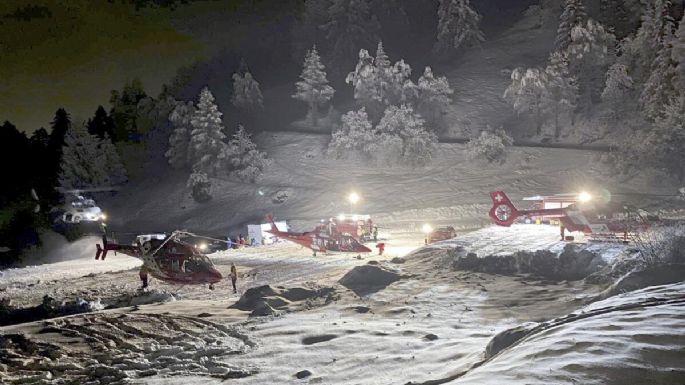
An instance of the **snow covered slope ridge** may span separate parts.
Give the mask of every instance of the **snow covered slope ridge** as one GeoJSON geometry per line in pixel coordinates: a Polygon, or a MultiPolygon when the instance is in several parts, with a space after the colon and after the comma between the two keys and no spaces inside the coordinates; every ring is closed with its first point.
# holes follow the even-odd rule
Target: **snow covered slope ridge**
{"type": "Polygon", "coordinates": [[[685,335],[681,332],[685,327],[685,283],[652,287],[599,301],[569,315],[538,324],[523,327],[524,333],[514,333],[523,329],[503,332],[492,341],[509,339],[510,347],[500,346],[501,352],[489,351],[493,356],[478,364],[451,384],[545,384],[556,383],[609,384],[635,384],[648,373],[650,384],[674,384],[681,380],[685,374],[682,364],[685,335]]]}

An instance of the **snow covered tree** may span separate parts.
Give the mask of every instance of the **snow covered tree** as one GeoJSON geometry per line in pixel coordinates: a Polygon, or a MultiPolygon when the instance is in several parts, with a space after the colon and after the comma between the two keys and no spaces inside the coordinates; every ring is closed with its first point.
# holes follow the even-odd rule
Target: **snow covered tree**
{"type": "Polygon", "coordinates": [[[376,74],[374,66],[374,59],[365,48],[360,50],[358,55],[359,59],[354,71],[349,73],[345,79],[346,83],[352,85],[354,89],[354,98],[358,104],[367,108],[378,102],[378,93],[376,79],[376,74]]]}
{"type": "Polygon", "coordinates": [[[559,121],[560,115],[564,113],[571,113],[575,105],[578,91],[576,84],[576,79],[569,72],[567,59],[560,52],[555,52],[550,57],[549,63],[545,70],[546,87],[548,91],[547,95],[548,97],[544,104],[544,109],[554,116],[554,133],[555,139],[559,139],[561,132],[561,127],[559,121]]]}
{"type": "Polygon", "coordinates": [[[400,107],[390,106],[385,110],[384,115],[376,128],[376,135],[378,139],[378,145],[376,149],[376,156],[388,162],[398,161],[413,166],[421,166],[430,162],[438,138],[424,126],[425,121],[417,114],[413,110],[411,106],[402,104],[400,107]],[[397,148],[400,142],[402,147],[397,148]]]}
{"type": "Polygon", "coordinates": [[[622,45],[625,58],[623,59],[629,68],[629,73],[637,85],[642,86],[651,74],[654,63],[664,42],[664,37],[670,35],[673,28],[673,21],[669,13],[670,1],[666,0],[648,1],[643,4],[644,10],[641,20],[640,27],[634,37],[625,41],[622,45]]]}
{"type": "Polygon", "coordinates": [[[655,120],[663,114],[666,107],[671,99],[676,95],[677,91],[674,85],[677,70],[676,69],[677,64],[672,61],[672,38],[666,35],[658,48],[657,55],[652,65],[650,74],[645,83],[640,98],[640,105],[646,116],[651,120],[655,120]]]}
{"type": "Polygon", "coordinates": [[[179,102],[169,116],[169,120],[172,126],[172,132],[169,138],[169,148],[165,154],[169,163],[173,168],[180,169],[189,167],[189,147],[192,128],[191,120],[195,112],[195,108],[192,102],[179,102]]]}
{"type": "Polygon", "coordinates": [[[657,167],[664,170],[671,176],[681,182],[685,181],[685,143],[685,94],[678,97],[673,97],[665,107],[662,116],[658,117],[656,122],[656,126],[652,133],[653,138],[652,145],[654,160],[657,167]]]}
{"type": "Polygon", "coordinates": [[[354,71],[347,75],[346,82],[354,87],[354,96],[358,105],[365,107],[372,121],[378,121],[387,106],[413,102],[416,97],[416,86],[410,79],[411,67],[402,60],[391,66],[388,58],[383,48],[382,42],[378,42],[377,57],[373,58],[364,48],[359,51],[359,60],[354,71]]]}
{"type": "Polygon", "coordinates": [[[116,148],[107,133],[103,138],[99,140],[99,149],[104,156],[105,168],[110,183],[116,185],[121,184],[127,181],[127,171],[122,162],[116,148]]]}
{"type": "Polygon", "coordinates": [[[587,19],[587,15],[583,4],[583,0],[565,0],[563,12],[560,17],[555,44],[555,50],[561,52],[565,51],[571,43],[571,35],[573,28],[579,25],[584,25],[587,19]]]}
{"type": "Polygon", "coordinates": [[[226,145],[224,142],[225,138],[221,117],[222,115],[214,101],[214,97],[206,86],[201,91],[196,111],[194,112],[190,121],[192,128],[190,141],[190,145],[188,149],[188,159],[194,171],[200,171],[210,175],[216,175],[222,168],[221,162],[216,159],[226,145]]]}
{"type": "Polygon", "coordinates": [[[628,112],[631,104],[633,88],[633,79],[628,75],[627,68],[624,64],[618,63],[614,63],[609,69],[607,74],[606,85],[601,95],[602,101],[606,104],[610,111],[610,118],[615,121],[619,119],[624,113],[628,112]]]}
{"type": "Polygon", "coordinates": [[[681,20],[680,20],[678,29],[672,42],[671,59],[676,66],[675,71],[675,88],[680,91],[681,95],[685,93],[685,20],[685,12],[681,20]]]}
{"type": "Polygon", "coordinates": [[[542,134],[542,126],[544,117],[544,109],[545,103],[550,97],[550,92],[548,88],[548,81],[546,72],[536,68],[529,68],[527,69],[517,68],[512,71],[511,78],[512,82],[510,86],[506,89],[503,97],[510,103],[518,114],[532,114],[536,125],[536,135],[542,134]]]}
{"type": "Polygon", "coordinates": [[[586,116],[592,116],[595,104],[599,102],[604,83],[607,70],[614,57],[612,50],[615,46],[615,38],[611,33],[605,30],[601,24],[589,19],[585,25],[576,25],[571,32],[571,41],[568,47],[570,73],[578,79],[579,97],[579,107],[585,112],[586,116]]]}
{"type": "Polygon", "coordinates": [[[472,139],[467,143],[466,148],[467,153],[470,159],[477,160],[479,159],[487,161],[489,163],[497,163],[501,164],[506,161],[507,153],[507,148],[513,144],[513,139],[501,129],[492,132],[488,131],[482,131],[478,138],[472,139]]]}
{"type": "Polygon", "coordinates": [[[88,133],[86,127],[75,125],[68,130],[65,136],[65,142],[62,151],[62,160],[60,166],[61,170],[59,174],[59,183],[63,188],[70,189],[92,188],[106,186],[110,184],[110,179],[107,170],[106,155],[100,148],[100,142],[98,138],[88,133]]]}
{"type": "Polygon", "coordinates": [[[330,100],[333,96],[335,91],[328,83],[324,66],[321,62],[315,45],[306,55],[302,72],[300,76],[301,80],[296,83],[297,91],[292,97],[307,103],[309,108],[308,116],[310,117],[312,124],[316,126],[318,122],[318,118],[319,108],[330,100]]]}
{"type": "Polygon", "coordinates": [[[244,110],[250,113],[263,109],[263,99],[259,84],[252,76],[250,72],[246,72],[245,74],[235,73],[233,75],[233,93],[231,98],[231,102],[236,108],[244,110]]]}
{"type": "Polygon", "coordinates": [[[327,55],[329,62],[328,68],[341,72],[347,65],[360,47],[367,46],[379,40],[380,25],[375,15],[371,14],[370,0],[334,0],[328,11],[330,20],[322,28],[326,35],[330,54],[327,55]]]}
{"type": "Polygon", "coordinates": [[[434,131],[444,128],[444,122],[443,115],[451,101],[450,96],[453,92],[446,77],[434,77],[431,67],[425,67],[424,73],[419,79],[417,85],[417,111],[423,116],[434,131]]]}
{"type": "Polygon", "coordinates": [[[254,182],[262,175],[263,171],[270,163],[265,153],[258,150],[256,145],[251,138],[242,125],[239,125],[237,130],[228,144],[219,155],[219,160],[228,166],[230,170],[229,175],[243,181],[254,182]]]}
{"type": "Polygon", "coordinates": [[[199,203],[203,203],[208,201],[212,199],[211,192],[211,182],[206,174],[201,172],[195,172],[191,173],[187,182],[187,188],[191,188],[191,195],[195,201],[199,203]]]}
{"type": "Polygon", "coordinates": [[[437,41],[434,46],[434,50],[439,53],[444,53],[461,48],[480,44],[485,38],[483,32],[478,27],[482,17],[472,7],[469,0],[439,0],[438,13],[438,26],[437,41]]]}
{"type": "Polygon", "coordinates": [[[332,133],[332,138],[327,151],[334,156],[339,158],[354,152],[358,153],[362,155],[369,156],[374,152],[375,141],[375,134],[371,123],[364,107],[356,111],[349,111],[341,117],[342,124],[340,128],[332,133]]]}

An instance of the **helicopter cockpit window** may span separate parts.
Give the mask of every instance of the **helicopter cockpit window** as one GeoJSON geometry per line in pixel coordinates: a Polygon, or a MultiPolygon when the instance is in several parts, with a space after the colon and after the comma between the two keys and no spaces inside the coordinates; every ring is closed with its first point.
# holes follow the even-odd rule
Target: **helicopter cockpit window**
{"type": "Polygon", "coordinates": [[[185,272],[189,273],[193,273],[205,271],[209,270],[211,266],[211,262],[206,256],[200,255],[195,255],[186,260],[185,267],[185,272]]]}

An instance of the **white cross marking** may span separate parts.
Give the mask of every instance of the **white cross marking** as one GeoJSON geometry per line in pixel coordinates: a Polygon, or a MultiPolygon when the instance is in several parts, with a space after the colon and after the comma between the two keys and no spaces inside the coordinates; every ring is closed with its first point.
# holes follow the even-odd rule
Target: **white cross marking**
{"type": "Polygon", "coordinates": [[[499,194],[498,193],[495,197],[495,199],[497,202],[501,202],[504,198],[499,194]]]}

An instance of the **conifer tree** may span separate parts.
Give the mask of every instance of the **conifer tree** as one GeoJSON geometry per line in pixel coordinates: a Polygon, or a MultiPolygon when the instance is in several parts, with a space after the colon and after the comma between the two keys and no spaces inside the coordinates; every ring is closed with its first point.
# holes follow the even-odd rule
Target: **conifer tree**
{"type": "Polygon", "coordinates": [[[65,143],[62,152],[62,160],[60,164],[59,184],[64,188],[69,189],[95,188],[110,185],[110,180],[107,168],[106,157],[104,153],[100,148],[100,142],[97,137],[89,134],[84,126],[76,125],[69,129],[65,137],[65,143]]]}
{"type": "Polygon", "coordinates": [[[246,72],[244,75],[239,73],[234,73],[232,77],[233,79],[233,93],[231,99],[232,104],[237,108],[242,109],[250,113],[263,109],[263,99],[259,84],[252,76],[251,72],[246,72]]]}
{"type": "Polygon", "coordinates": [[[325,33],[329,49],[327,57],[329,61],[328,68],[340,73],[346,68],[355,54],[361,47],[368,46],[379,40],[380,26],[377,17],[371,13],[370,0],[333,0],[332,4],[328,9],[328,22],[321,27],[325,33]]]}
{"type": "Polygon", "coordinates": [[[417,85],[417,90],[418,94],[417,101],[417,110],[426,120],[434,131],[439,128],[443,128],[444,121],[442,117],[451,101],[450,95],[454,92],[450,87],[446,77],[440,77],[436,78],[433,74],[431,67],[426,67],[423,74],[419,79],[417,85]]]}
{"type": "Polygon", "coordinates": [[[219,155],[219,159],[222,163],[227,165],[230,170],[229,175],[238,179],[249,182],[254,182],[261,177],[264,170],[270,162],[266,157],[265,153],[258,150],[256,144],[252,141],[250,136],[242,125],[240,125],[226,147],[219,155]]]}
{"type": "Polygon", "coordinates": [[[87,125],[88,131],[91,135],[95,135],[100,138],[104,138],[106,134],[111,138],[114,133],[114,124],[112,119],[107,113],[103,106],[99,105],[97,109],[93,118],[89,119],[87,125]]]}
{"type": "Polygon", "coordinates": [[[631,105],[630,101],[633,99],[633,80],[628,74],[627,68],[624,64],[616,63],[609,68],[607,75],[606,84],[601,96],[603,101],[609,109],[611,119],[615,121],[619,119],[623,114],[627,112],[631,105]]]}
{"type": "Polygon", "coordinates": [[[223,132],[222,115],[214,101],[214,97],[208,88],[206,87],[201,91],[197,105],[197,109],[193,114],[190,122],[192,127],[188,158],[194,171],[200,171],[210,175],[215,175],[221,170],[222,166],[217,160],[218,155],[226,145],[224,142],[225,136],[223,132]]]}
{"type": "Polygon", "coordinates": [[[297,91],[291,97],[306,102],[309,108],[308,114],[313,125],[317,126],[319,108],[330,100],[333,96],[335,91],[329,84],[326,76],[325,67],[321,62],[315,45],[312,49],[307,52],[302,72],[300,76],[301,80],[296,83],[297,91]]]}
{"type": "Polygon", "coordinates": [[[561,52],[565,51],[571,43],[571,33],[574,27],[581,25],[585,25],[587,19],[587,15],[583,4],[583,0],[565,0],[563,12],[560,17],[555,44],[555,50],[561,52]]]}
{"type": "Polygon", "coordinates": [[[172,131],[169,137],[169,148],[165,154],[170,165],[174,168],[181,169],[190,167],[190,152],[189,147],[191,135],[193,128],[191,120],[195,112],[195,108],[192,102],[179,102],[169,116],[169,120],[172,126],[172,131]]]}
{"type": "Polygon", "coordinates": [[[439,53],[444,53],[464,47],[474,46],[479,44],[486,39],[479,27],[481,16],[472,7],[469,0],[439,0],[438,13],[438,28],[437,41],[434,46],[434,50],[439,53]]]}

